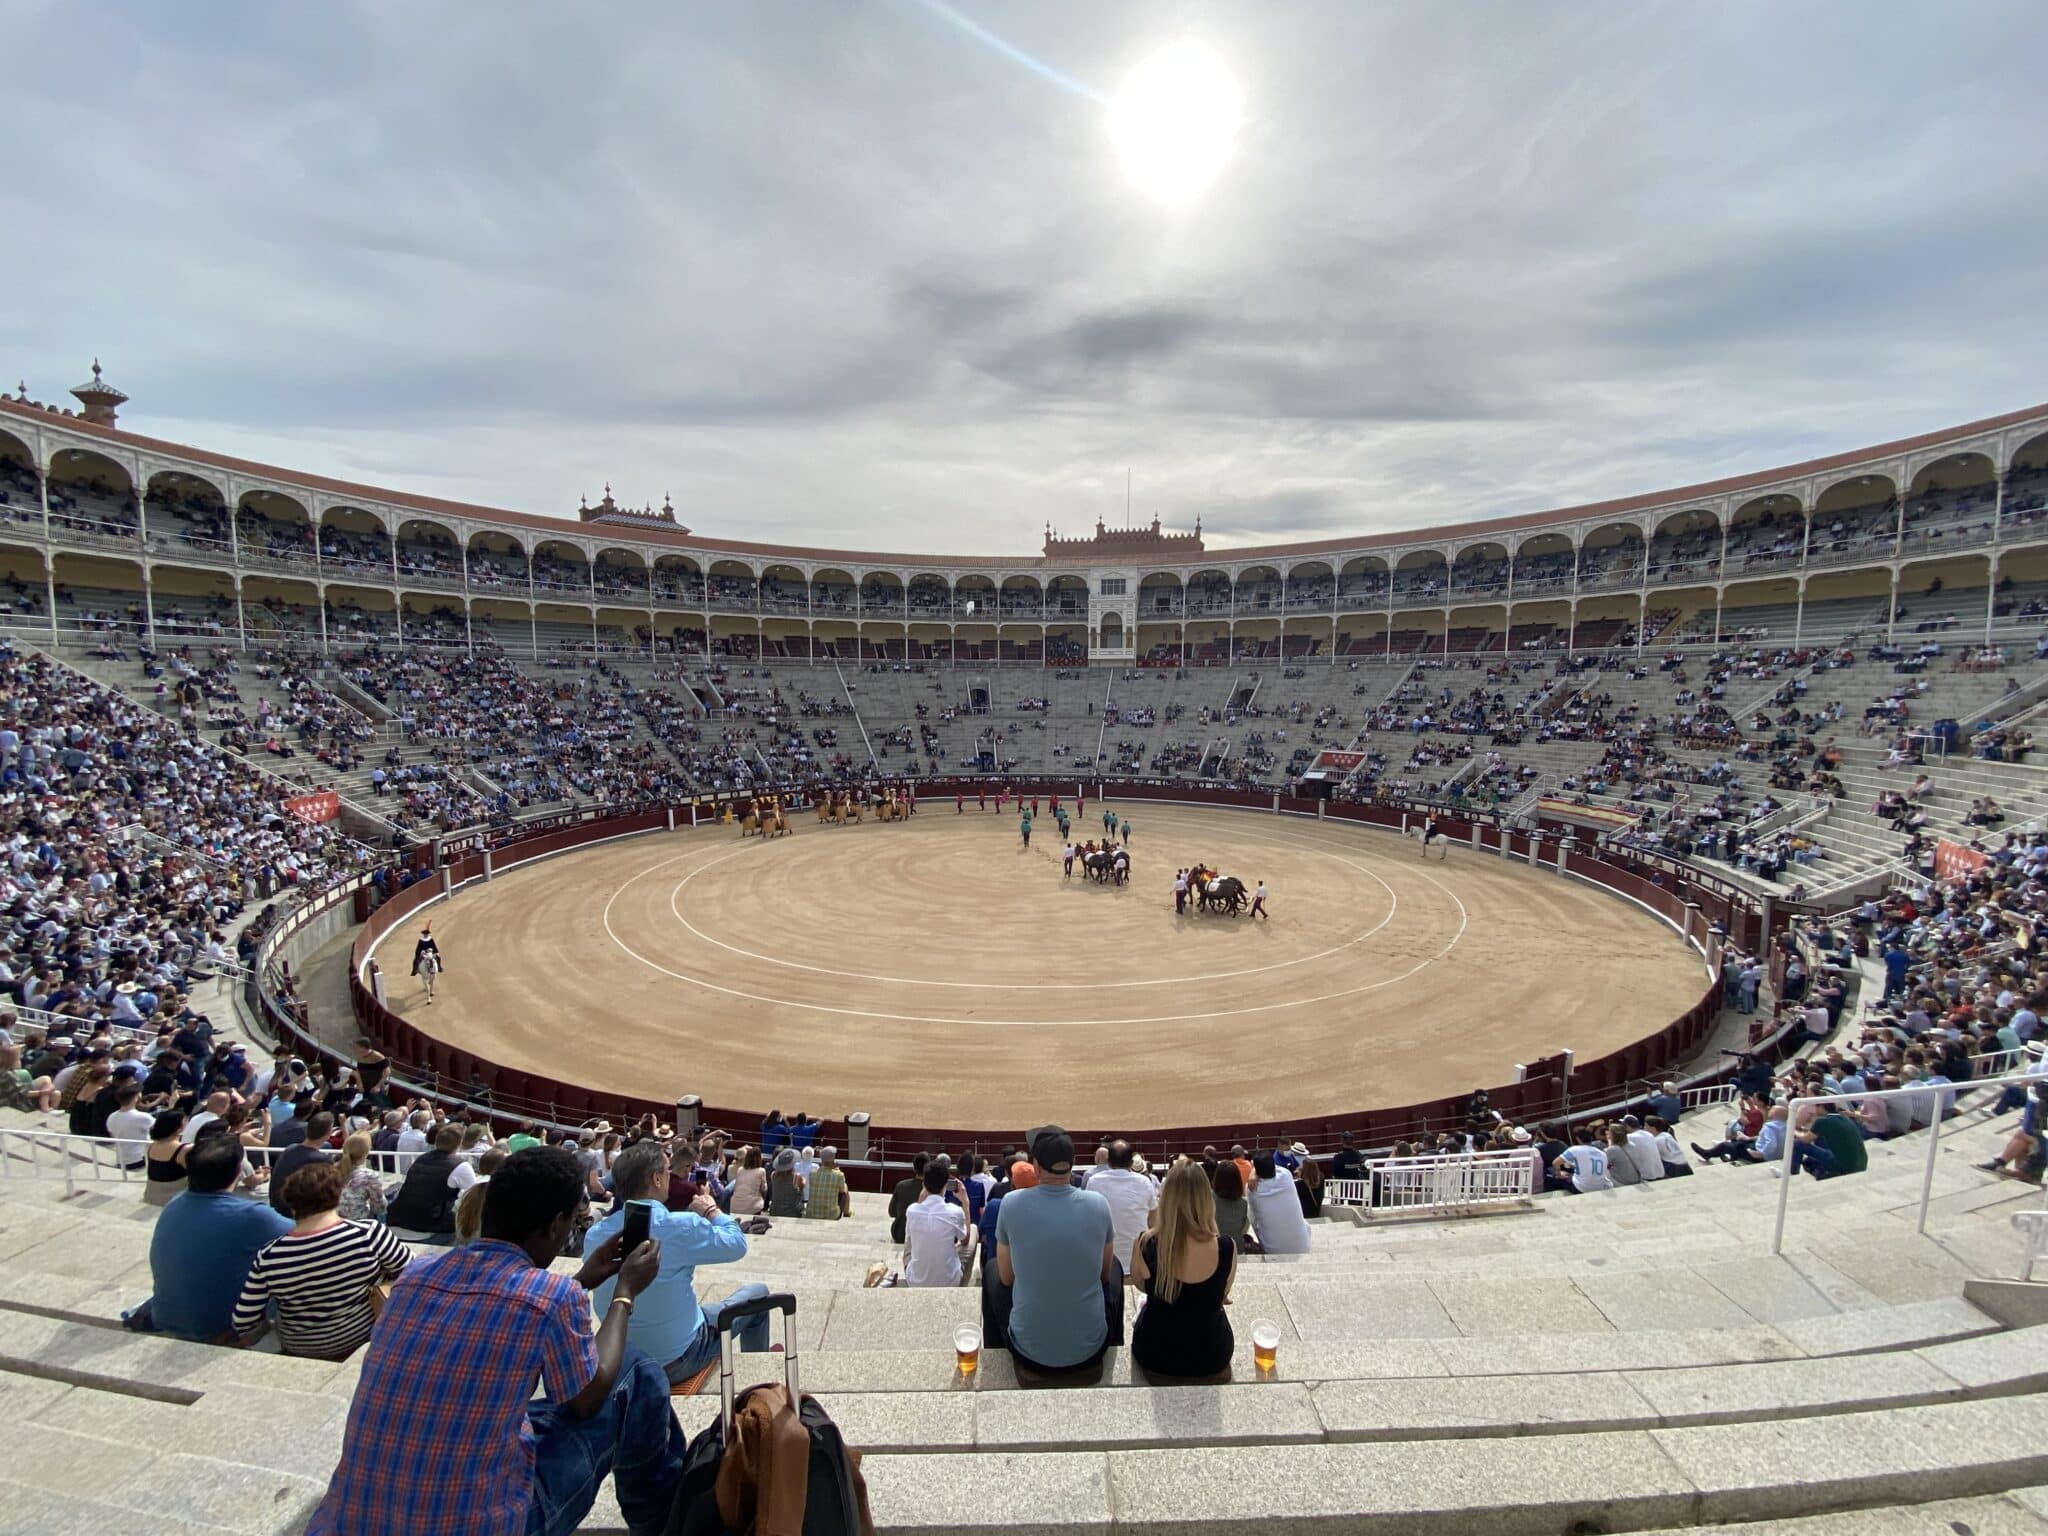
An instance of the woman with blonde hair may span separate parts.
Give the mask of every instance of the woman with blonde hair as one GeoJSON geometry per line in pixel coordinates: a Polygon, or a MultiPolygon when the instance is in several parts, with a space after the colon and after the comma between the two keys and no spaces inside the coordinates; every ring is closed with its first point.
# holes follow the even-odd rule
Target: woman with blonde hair
{"type": "Polygon", "coordinates": [[[1149,1299],[1138,1316],[1132,1338],[1132,1357],[1148,1374],[1189,1378],[1212,1377],[1228,1369],[1235,1342],[1225,1308],[1234,1278],[1237,1244],[1217,1231],[1215,1194],[1201,1164],[1184,1156],[1176,1161],[1161,1187],[1151,1230],[1139,1239],[1133,1255],[1132,1282],[1149,1299]]]}
{"type": "Polygon", "coordinates": [[[766,1207],[768,1195],[768,1171],[763,1165],[760,1147],[750,1145],[740,1149],[740,1165],[731,1183],[730,1215],[737,1218],[761,1215],[766,1207]]]}
{"type": "Polygon", "coordinates": [[[0,1108],[47,1112],[55,1107],[58,1096],[49,1077],[32,1077],[23,1064],[21,1049],[10,1040],[0,1038],[0,1108]]]}
{"type": "Polygon", "coordinates": [[[349,1134],[344,1143],[342,1161],[345,1177],[338,1208],[342,1219],[362,1223],[378,1222],[385,1218],[388,1207],[385,1189],[370,1165],[373,1143],[371,1134],[365,1130],[349,1134]]]}

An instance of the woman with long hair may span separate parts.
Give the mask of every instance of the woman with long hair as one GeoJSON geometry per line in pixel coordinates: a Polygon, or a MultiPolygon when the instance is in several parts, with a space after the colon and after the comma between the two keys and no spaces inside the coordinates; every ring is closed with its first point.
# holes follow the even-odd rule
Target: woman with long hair
{"type": "Polygon", "coordinates": [[[766,1208],[768,1196],[768,1171],[764,1168],[760,1148],[752,1145],[740,1149],[740,1167],[733,1177],[730,1214],[736,1218],[759,1216],[766,1208]]]}
{"type": "Polygon", "coordinates": [[[21,1050],[10,1040],[0,1039],[0,1107],[32,1111],[47,1112],[55,1107],[58,1095],[47,1076],[33,1077],[24,1065],[21,1050]]]}
{"type": "Polygon", "coordinates": [[[1303,1151],[1301,1165],[1296,1174],[1296,1191],[1305,1219],[1315,1219],[1321,1215],[1323,1204],[1323,1172],[1318,1162],[1303,1151]]]}
{"type": "Polygon", "coordinates": [[[1189,1378],[1212,1377],[1228,1368],[1235,1342],[1225,1308],[1234,1277],[1237,1245],[1217,1231],[1215,1194],[1201,1164],[1182,1156],[1168,1174],[1161,1189],[1152,1229],[1139,1239],[1133,1255],[1132,1281],[1149,1299],[1138,1316],[1132,1339],[1132,1358],[1149,1374],[1189,1378]]]}

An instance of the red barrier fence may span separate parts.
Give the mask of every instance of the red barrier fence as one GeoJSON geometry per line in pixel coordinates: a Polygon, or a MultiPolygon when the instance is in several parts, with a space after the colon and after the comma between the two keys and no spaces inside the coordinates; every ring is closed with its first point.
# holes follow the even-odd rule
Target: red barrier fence
{"type": "MultiPolygon", "coordinates": [[[[374,943],[442,891],[442,879],[429,877],[396,894],[368,916],[351,949],[350,995],[363,1032],[407,1075],[437,1078],[442,1091],[461,1096],[476,1075],[491,1091],[490,1105],[499,1115],[574,1125],[605,1117],[620,1126],[647,1113],[673,1121],[677,1103],[610,1093],[507,1067],[434,1038],[375,1000],[360,981],[362,965],[374,943]]],[[[1650,1036],[1602,1056],[1575,1062],[1567,1080],[1549,1071],[1521,1083],[1489,1087],[1492,1106],[1512,1119],[1545,1119],[1616,1096],[1695,1057],[1713,1031],[1721,1000],[1717,978],[1686,1013],[1650,1036]]],[[[1162,1127],[1071,1127],[1084,1144],[1100,1132],[1132,1136],[1150,1150],[1196,1151],[1207,1144],[1303,1142],[1318,1153],[1336,1145],[1343,1130],[1369,1148],[1464,1125],[1465,1094],[1397,1106],[1274,1122],[1162,1127]]],[[[1636,901],[1704,943],[1709,922],[1721,922],[1748,945],[1761,935],[1761,916],[1734,887],[1625,861],[1625,854],[1536,834],[1535,848],[1542,865],[1569,873],[1636,901]]],[[[667,826],[667,810],[651,810],[511,833],[489,845],[494,872],[606,839],[656,830],[667,826]]],[[[1313,799],[1196,785],[1119,783],[1113,797],[1264,810],[1314,818],[1320,804],[1313,799]]],[[[927,1127],[874,1125],[869,1134],[880,1145],[996,1149],[1014,1145],[1023,1126],[927,1127]]],[[[968,794],[1006,782],[1012,793],[1072,796],[1075,782],[964,779],[920,782],[920,806],[930,815],[958,789],[968,794]]],[[[1392,805],[1329,802],[1322,807],[1328,819],[1399,829],[1420,814],[1392,805]]],[[[1528,859],[1532,836],[1481,820],[1476,825],[1478,847],[1528,859]]],[[[706,1107],[699,1112],[702,1124],[754,1138],[762,1111],[706,1107]]],[[[484,853],[467,851],[444,867],[451,887],[483,875],[484,853]]],[[[1476,823],[1439,813],[1437,826],[1456,842],[1473,842],[1476,823]]],[[[844,1121],[825,1121],[817,1140],[848,1145],[844,1121]]],[[[688,822],[688,807],[677,808],[676,825],[688,822]]]]}

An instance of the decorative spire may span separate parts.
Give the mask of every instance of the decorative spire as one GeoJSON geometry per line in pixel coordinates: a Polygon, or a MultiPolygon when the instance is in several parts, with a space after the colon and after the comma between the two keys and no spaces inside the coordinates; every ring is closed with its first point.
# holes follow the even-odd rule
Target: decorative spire
{"type": "Polygon", "coordinates": [[[118,389],[104,381],[101,364],[95,356],[91,381],[74,388],[71,392],[81,403],[83,418],[92,425],[115,426],[118,408],[130,398],[118,389]]]}

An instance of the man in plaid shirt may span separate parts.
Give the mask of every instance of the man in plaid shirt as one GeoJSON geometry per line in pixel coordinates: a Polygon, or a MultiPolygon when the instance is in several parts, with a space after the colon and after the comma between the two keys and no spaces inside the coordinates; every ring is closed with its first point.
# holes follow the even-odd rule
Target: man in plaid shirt
{"type": "Polygon", "coordinates": [[[343,1454],[307,1536],[555,1536],[578,1528],[608,1472],[631,1530],[660,1529],[668,1519],[686,1448],[661,1366],[625,1339],[635,1298],[659,1272],[659,1243],[649,1240],[621,1261],[617,1236],[596,1248],[574,1279],[549,1272],[584,1202],[584,1175],[572,1153],[540,1146],[515,1152],[490,1181],[480,1241],[408,1269],[396,1283],[372,1334],[347,1422],[343,1454]],[[590,1290],[616,1276],[601,1328],[592,1337],[590,1290]],[[532,1400],[536,1378],[546,1397],[532,1400]]]}

